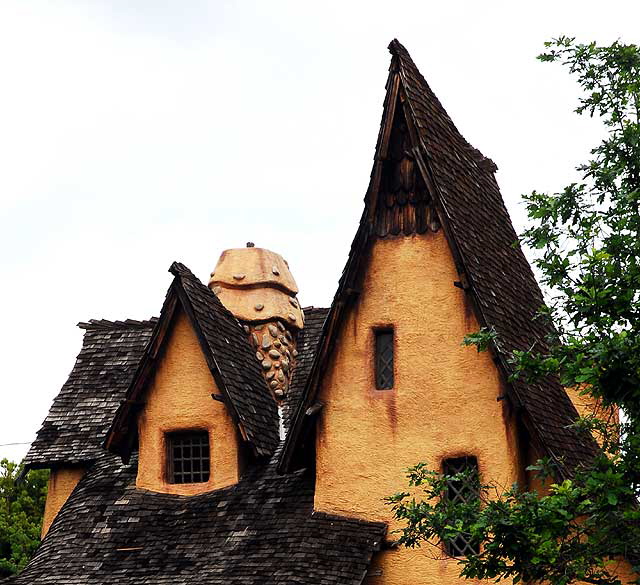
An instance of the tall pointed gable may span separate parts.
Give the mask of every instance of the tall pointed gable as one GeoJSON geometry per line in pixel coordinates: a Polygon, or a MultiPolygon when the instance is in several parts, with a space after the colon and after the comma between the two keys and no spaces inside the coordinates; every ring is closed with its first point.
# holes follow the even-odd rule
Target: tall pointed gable
{"type": "Polygon", "coordinates": [[[199,281],[185,265],[174,262],[169,270],[175,277],[169,290],[153,335],[125,397],[117,412],[105,443],[108,449],[127,458],[131,452],[135,441],[136,417],[142,404],[143,395],[158,358],[161,354],[176,310],[180,307],[184,310],[197,336],[208,366],[223,396],[215,397],[221,399],[227,406],[242,435],[248,442],[257,456],[270,456],[278,445],[279,439],[277,407],[260,372],[259,365],[237,319],[224,307],[215,294],[199,281]]]}
{"type": "MultiPolygon", "coordinates": [[[[507,357],[513,350],[545,349],[550,326],[535,316],[544,301],[532,271],[521,249],[494,176],[497,167],[463,138],[402,45],[394,39],[389,46],[392,57],[383,114],[369,187],[365,199],[365,208],[319,342],[316,358],[282,456],[281,469],[287,468],[305,427],[309,425],[318,386],[333,350],[342,321],[357,295],[372,243],[378,238],[417,233],[443,228],[459,274],[458,285],[466,291],[481,325],[495,328],[500,342],[494,349],[497,364],[506,381],[512,372],[507,357]]],[[[510,399],[522,410],[524,422],[539,447],[560,464],[566,472],[590,458],[593,452],[592,443],[579,436],[570,426],[578,415],[567,394],[554,377],[533,384],[518,381],[508,385],[510,399]]]]}

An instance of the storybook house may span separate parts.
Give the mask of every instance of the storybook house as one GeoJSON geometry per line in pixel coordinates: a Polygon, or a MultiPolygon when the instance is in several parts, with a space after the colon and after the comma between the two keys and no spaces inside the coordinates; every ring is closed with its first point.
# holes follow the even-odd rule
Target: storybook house
{"type": "Polygon", "coordinates": [[[281,255],[252,245],[223,252],[208,282],[202,282],[184,265],[175,261],[169,269],[173,279],[158,317],[143,321],[90,321],[79,325],[85,330],[83,346],[71,374],[53,404],[25,460],[26,467],[51,469],[41,548],[23,572],[9,581],[17,585],[130,584],[264,584],[383,585],[448,584],[459,581],[457,560],[473,546],[462,538],[443,544],[441,557],[395,546],[391,511],[384,498],[404,488],[404,469],[421,461],[441,470],[477,469],[482,478],[504,484],[532,485],[525,468],[542,455],[554,459],[565,476],[592,455],[594,446],[571,430],[578,411],[557,380],[509,383],[508,351],[545,344],[546,325],[534,317],[544,299],[520,247],[494,176],[497,167],[463,138],[401,44],[394,40],[380,130],[362,216],[330,308],[302,307],[293,273],[281,255]],[[482,353],[461,344],[463,337],[484,327],[493,327],[501,339],[500,349],[482,353]]]}

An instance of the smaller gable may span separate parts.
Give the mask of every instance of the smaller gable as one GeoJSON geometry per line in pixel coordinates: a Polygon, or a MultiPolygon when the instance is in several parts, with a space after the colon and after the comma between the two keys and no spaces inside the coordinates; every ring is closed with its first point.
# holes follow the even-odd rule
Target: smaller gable
{"type": "MultiPolygon", "coordinates": [[[[189,495],[206,492],[236,483],[239,477],[238,464],[239,438],[237,428],[224,404],[212,399],[212,395],[219,395],[220,391],[209,369],[195,332],[184,311],[178,307],[168,336],[167,345],[156,367],[144,396],[144,403],[138,416],[138,472],[136,482],[137,487],[159,492],[189,495]],[[198,448],[198,458],[194,461],[194,448],[190,446],[188,456],[189,472],[193,471],[193,465],[198,465],[197,476],[190,472],[190,479],[176,481],[169,469],[173,469],[172,437],[180,433],[202,435],[206,449],[198,448]]],[[[182,473],[182,460],[179,464],[182,473]]]]}
{"type": "Polygon", "coordinates": [[[160,358],[164,351],[175,312],[179,307],[183,310],[196,334],[209,369],[221,394],[218,398],[224,402],[244,439],[250,444],[255,456],[270,456],[279,443],[277,407],[269,392],[251,348],[238,321],[221,303],[213,292],[205,286],[182,264],[174,262],[169,270],[175,277],[169,290],[153,335],[125,397],[117,412],[105,443],[107,449],[128,459],[137,440],[137,417],[143,404],[142,399],[160,358]]]}

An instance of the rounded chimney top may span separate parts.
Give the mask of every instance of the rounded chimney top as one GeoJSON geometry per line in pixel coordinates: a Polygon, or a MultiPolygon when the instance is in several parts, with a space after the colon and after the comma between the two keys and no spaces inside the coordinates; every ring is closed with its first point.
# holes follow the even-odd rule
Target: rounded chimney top
{"type": "Polygon", "coordinates": [[[223,304],[240,320],[249,322],[256,321],[264,322],[279,319],[298,330],[303,327],[304,317],[297,300],[298,287],[290,271],[287,263],[279,254],[263,248],[257,248],[250,241],[245,248],[230,249],[223,251],[209,282],[209,286],[217,295],[223,304]]]}

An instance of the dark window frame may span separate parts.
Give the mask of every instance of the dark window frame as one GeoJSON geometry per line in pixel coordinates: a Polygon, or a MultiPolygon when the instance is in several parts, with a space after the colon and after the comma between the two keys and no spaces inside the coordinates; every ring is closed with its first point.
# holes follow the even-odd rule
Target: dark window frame
{"type": "Polygon", "coordinates": [[[166,479],[169,484],[178,485],[201,483],[207,483],[210,478],[211,464],[210,455],[209,432],[202,429],[189,429],[173,431],[165,433],[166,451],[166,479]]]}
{"type": "MultiPolygon", "coordinates": [[[[478,498],[480,494],[479,467],[477,457],[472,455],[446,458],[442,460],[442,473],[446,475],[455,475],[471,469],[472,473],[466,478],[462,480],[447,480],[447,489],[443,495],[448,501],[459,502],[468,502],[478,498]]],[[[470,554],[478,554],[480,549],[479,543],[471,541],[467,535],[460,533],[456,538],[443,543],[445,551],[450,557],[458,558],[466,557],[470,554]]]]}
{"type": "Polygon", "coordinates": [[[396,351],[395,330],[393,326],[389,325],[374,328],[374,366],[375,386],[377,390],[392,390],[395,385],[395,357],[396,351]]]}

